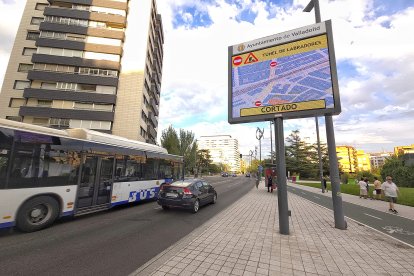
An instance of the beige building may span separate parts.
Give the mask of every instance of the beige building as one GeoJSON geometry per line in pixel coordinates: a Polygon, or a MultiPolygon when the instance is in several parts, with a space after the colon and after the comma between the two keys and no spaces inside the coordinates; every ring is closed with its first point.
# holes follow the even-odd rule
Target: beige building
{"type": "Polygon", "coordinates": [[[370,153],[370,156],[371,168],[378,168],[382,167],[385,163],[386,159],[390,157],[393,154],[391,153],[384,152],[382,153],[370,153]]]}
{"type": "Polygon", "coordinates": [[[209,150],[213,163],[218,164],[216,165],[224,164],[228,166],[231,172],[240,172],[241,169],[240,154],[238,146],[238,140],[233,138],[229,135],[218,135],[214,136],[201,136],[198,140],[198,144],[200,149],[205,149],[209,150]]]}
{"type": "Polygon", "coordinates": [[[155,143],[157,134],[164,40],[161,17],[157,12],[155,0],[142,0],[138,1],[116,0],[83,1],[73,0],[57,1],[53,0],[28,0],[18,29],[0,95],[0,117],[12,120],[58,128],[74,128],[81,127],[110,133],[131,139],[155,143]]]}

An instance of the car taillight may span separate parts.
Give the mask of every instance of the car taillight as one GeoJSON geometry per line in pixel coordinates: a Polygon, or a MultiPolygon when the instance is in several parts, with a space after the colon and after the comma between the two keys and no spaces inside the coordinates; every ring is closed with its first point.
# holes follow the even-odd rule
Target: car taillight
{"type": "Polygon", "coordinates": [[[192,193],[188,188],[184,188],[183,191],[184,194],[187,195],[191,195],[192,193]]]}

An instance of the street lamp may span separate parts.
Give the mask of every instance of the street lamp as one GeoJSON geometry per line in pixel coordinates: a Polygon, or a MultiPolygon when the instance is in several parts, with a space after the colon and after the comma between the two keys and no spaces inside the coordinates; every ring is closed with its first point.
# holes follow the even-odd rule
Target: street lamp
{"type": "Polygon", "coordinates": [[[259,141],[259,158],[261,164],[261,140],[263,137],[264,129],[261,130],[258,126],[256,132],[256,137],[259,141]]]}

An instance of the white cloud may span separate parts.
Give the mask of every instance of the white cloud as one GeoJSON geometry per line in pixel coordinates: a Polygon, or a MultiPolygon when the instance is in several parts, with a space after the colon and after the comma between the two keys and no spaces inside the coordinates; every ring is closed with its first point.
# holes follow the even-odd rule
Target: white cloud
{"type": "MultiPolygon", "coordinates": [[[[228,134],[238,138],[242,154],[246,153],[258,143],[255,137],[256,126],[268,128],[269,122],[262,123],[230,125],[226,122],[228,99],[227,93],[228,81],[227,47],[242,42],[274,34],[314,23],[314,14],[301,12],[310,0],[294,0],[291,7],[279,7],[273,4],[266,11],[264,1],[243,0],[243,5],[249,5],[252,11],[257,12],[257,16],[253,24],[235,19],[239,12],[236,6],[228,4],[225,0],[209,1],[177,0],[157,0],[158,9],[162,16],[165,38],[159,133],[171,124],[176,128],[192,130],[198,136],[212,134],[228,134]],[[173,11],[180,11],[183,20],[188,23],[196,20],[198,14],[191,14],[184,9],[179,9],[184,5],[196,6],[198,11],[209,14],[212,24],[206,27],[188,28],[183,27],[173,28],[173,11]]],[[[351,144],[370,151],[386,149],[391,151],[393,146],[413,143],[414,137],[413,121],[414,59],[414,38],[411,34],[414,23],[414,7],[392,14],[382,14],[375,19],[375,13],[383,7],[374,6],[374,0],[340,0],[334,1],[320,0],[322,20],[332,19],[337,65],[348,64],[349,68],[343,71],[339,78],[342,108],[343,112],[334,118],[337,144],[351,144]]],[[[6,65],[11,47],[10,38],[15,36],[25,1],[18,1],[13,5],[0,4],[0,63],[6,65]]],[[[311,142],[316,139],[314,118],[285,121],[285,136],[289,135],[291,130],[299,129],[303,137],[310,137],[311,142]]],[[[262,148],[269,149],[270,141],[267,130],[262,148]]],[[[324,119],[320,118],[321,136],[325,141],[324,119]]],[[[4,74],[5,66],[1,66],[0,75],[4,74]]]]}

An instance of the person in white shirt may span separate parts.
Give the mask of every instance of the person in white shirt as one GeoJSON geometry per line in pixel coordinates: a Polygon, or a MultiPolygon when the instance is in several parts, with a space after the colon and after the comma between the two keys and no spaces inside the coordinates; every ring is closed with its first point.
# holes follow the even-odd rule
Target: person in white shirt
{"type": "Polygon", "coordinates": [[[391,176],[387,176],[386,178],[386,182],[384,182],[381,186],[381,188],[384,194],[386,199],[389,203],[389,211],[394,213],[396,214],[399,213],[395,210],[394,205],[397,201],[397,197],[399,193],[399,190],[395,183],[392,182],[392,178],[391,176]]]}
{"type": "Polygon", "coordinates": [[[358,182],[358,184],[360,187],[360,198],[368,199],[367,198],[367,184],[364,180],[364,178],[360,178],[362,179],[358,182]]]}

